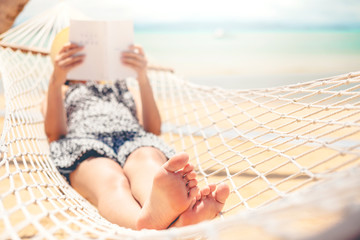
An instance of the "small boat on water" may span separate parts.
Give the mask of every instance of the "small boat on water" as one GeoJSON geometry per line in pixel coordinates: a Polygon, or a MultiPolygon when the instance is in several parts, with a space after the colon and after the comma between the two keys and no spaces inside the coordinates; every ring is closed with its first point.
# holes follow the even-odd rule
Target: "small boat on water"
{"type": "Polygon", "coordinates": [[[214,37],[217,38],[222,38],[226,35],[224,30],[225,29],[219,28],[215,30],[214,33],[214,37]]]}

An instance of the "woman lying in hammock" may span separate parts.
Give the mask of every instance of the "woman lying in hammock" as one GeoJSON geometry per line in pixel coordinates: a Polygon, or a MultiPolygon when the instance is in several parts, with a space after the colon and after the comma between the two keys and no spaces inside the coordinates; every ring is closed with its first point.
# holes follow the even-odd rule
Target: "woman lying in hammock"
{"type": "Polygon", "coordinates": [[[133,46],[121,56],[121,61],[136,71],[140,92],[139,101],[135,102],[124,81],[117,81],[114,85],[99,84],[95,82],[67,81],[67,73],[82,63],[86,56],[76,54],[83,50],[80,46],[68,43],[58,53],[54,62],[54,69],[49,85],[45,121],[45,129],[50,145],[51,157],[62,175],[67,179],[71,186],[98,208],[100,214],[113,223],[133,229],[164,229],[175,226],[183,226],[214,218],[221,211],[229,194],[229,188],[226,184],[210,185],[200,190],[197,185],[196,174],[187,154],[183,153],[177,154],[156,135],[160,135],[161,120],[147,75],[147,63],[142,47],[133,46]]]}

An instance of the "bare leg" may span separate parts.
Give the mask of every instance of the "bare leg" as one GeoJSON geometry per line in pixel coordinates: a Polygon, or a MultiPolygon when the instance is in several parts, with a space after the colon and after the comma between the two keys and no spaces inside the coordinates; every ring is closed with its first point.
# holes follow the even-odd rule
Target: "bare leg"
{"type": "MultiPolygon", "coordinates": [[[[131,184],[131,190],[133,195],[142,207],[145,202],[150,196],[154,179],[159,170],[162,169],[162,165],[166,163],[167,159],[163,153],[159,150],[155,148],[151,147],[141,147],[134,151],[128,158],[123,169],[131,184]]],[[[193,170],[193,166],[187,163],[183,170],[184,174],[186,174],[186,180],[191,180],[188,184],[189,187],[193,187],[197,185],[196,174],[193,170]]]]}
{"type": "Polygon", "coordinates": [[[146,228],[153,229],[165,229],[184,211],[189,207],[192,201],[198,192],[197,183],[195,179],[196,175],[192,165],[188,164],[188,155],[184,153],[175,156],[164,163],[166,161],[161,152],[157,152],[158,150],[151,148],[141,148],[141,150],[135,152],[128,159],[124,169],[130,181],[132,190],[135,197],[143,207],[139,216],[137,225],[138,229],[146,228]],[[153,155],[154,159],[147,157],[153,155]]]}
{"type": "Polygon", "coordinates": [[[159,150],[155,148],[149,147],[142,147],[137,149],[132,153],[128,157],[125,164],[123,169],[131,184],[131,189],[132,193],[135,198],[140,204],[142,206],[149,197],[151,192],[151,189],[153,184],[153,180],[155,176],[161,167],[167,160],[166,156],[159,150]]]}
{"type": "Polygon", "coordinates": [[[113,160],[106,158],[93,158],[84,161],[79,165],[75,171],[70,174],[70,181],[72,186],[76,190],[98,208],[100,214],[111,222],[129,228],[135,229],[137,218],[140,213],[141,207],[132,195],[130,188],[129,182],[119,164],[113,160]]]}
{"type": "Polygon", "coordinates": [[[215,185],[210,185],[202,189],[198,195],[196,200],[194,200],[191,206],[184,212],[180,215],[179,219],[175,222],[173,226],[177,227],[189,225],[194,224],[201,222],[205,220],[209,220],[215,218],[217,214],[221,211],[223,207],[225,202],[229,195],[229,187],[224,183],[217,186],[217,189],[215,185]]]}

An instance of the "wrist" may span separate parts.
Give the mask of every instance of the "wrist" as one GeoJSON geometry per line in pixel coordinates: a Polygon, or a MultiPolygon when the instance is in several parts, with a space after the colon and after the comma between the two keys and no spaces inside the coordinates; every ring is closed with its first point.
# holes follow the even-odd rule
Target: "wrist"
{"type": "Polygon", "coordinates": [[[57,73],[56,72],[55,70],[52,75],[50,80],[50,84],[58,86],[60,86],[60,87],[65,84],[66,80],[66,75],[57,73]]]}
{"type": "Polygon", "coordinates": [[[63,85],[63,82],[58,81],[53,77],[52,77],[49,83],[49,88],[57,89],[61,89],[63,85]]]}
{"type": "Polygon", "coordinates": [[[138,73],[137,79],[139,84],[148,83],[149,81],[149,79],[146,73],[138,73]]]}

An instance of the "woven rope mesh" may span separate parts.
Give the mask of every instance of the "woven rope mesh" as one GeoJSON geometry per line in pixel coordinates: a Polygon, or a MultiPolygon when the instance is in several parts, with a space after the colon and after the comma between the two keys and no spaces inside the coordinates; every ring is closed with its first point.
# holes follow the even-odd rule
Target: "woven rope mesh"
{"type": "MultiPolygon", "coordinates": [[[[231,193],[220,217],[214,220],[188,227],[158,231],[147,230],[139,232],[122,228],[103,219],[94,207],[79,195],[67,184],[49,159],[49,147],[44,130],[41,105],[44,100],[52,64],[47,54],[54,35],[68,24],[70,10],[66,5],[61,4],[55,8],[15,28],[0,36],[0,67],[6,102],[4,125],[0,140],[1,153],[0,172],[0,239],[34,238],[39,239],[155,239],[238,239],[238,236],[301,239],[318,236],[359,212],[360,189],[359,170],[360,154],[360,73],[356,73],[294,85],[267,89],[245,90],[229,90],[194,85],[165,70],[148,70],[163,121],[162,138],[177,150],[189,153],[191,162],[195,164],[200,185],[225,182],[231,187],[231,193]]],[[[129,79],[129,84],[136,87],[135,80],[129,79]]]]}

